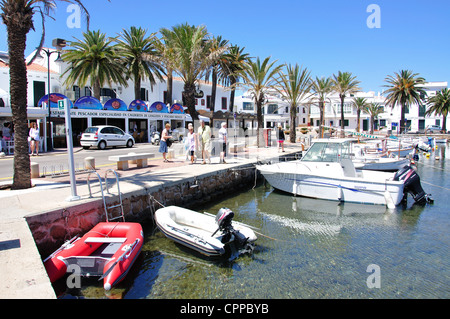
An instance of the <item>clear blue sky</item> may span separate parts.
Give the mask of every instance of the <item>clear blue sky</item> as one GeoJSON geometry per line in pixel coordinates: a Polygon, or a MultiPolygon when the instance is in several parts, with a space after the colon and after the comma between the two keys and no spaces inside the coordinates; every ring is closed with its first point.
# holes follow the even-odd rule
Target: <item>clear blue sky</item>
{"type": "MultiPolygon", "coordinates": [[[[410,69],[424,77],[428,81],[450,81],[450,24],[448,18],[450,14],[450,0],[432,0],[428,1],[408,0],[281,0],[274,1],[258,0],[158,0],[86,0],[83,1],[91,16],[91,30],[100,30],[110,36],[115,36],[123,29],[133,25],[143,27],[154,33],[163,27],[169,28],[175,25],[187,22],[194,25],[205,25],[211,34],[220,35],[231,42],[245,48],[251,56],[263,58],[269,56],[281,63],[297,63],[308,68],[313,76],[330,76],[339,71],[348,71],[356,75],[364,90],[382,91],[385,77],[403,69],[410,69]],[[367,27],[367,19],[373,13],[366,10],[370,4],[377,4],[380,9],[381,28],[371,28],[367,27]]],[[[58,8],[52,19],[46,18],[46,46],[51,46],[52,39],[59,38],[70,40],[81,38],[86,26],[84,19],[80,28],[69,28],[66,23],[71,13],[65,12],[69,4],[57,0],[58,8]]],[[[27,55],[38,45],[41,28],[41,19],[36,13],[35,18],[36,32],[31,31],[28,38],[27,55]]],[[[0,24],[0,50],[7,52],[6,27],[0,24]]]]}

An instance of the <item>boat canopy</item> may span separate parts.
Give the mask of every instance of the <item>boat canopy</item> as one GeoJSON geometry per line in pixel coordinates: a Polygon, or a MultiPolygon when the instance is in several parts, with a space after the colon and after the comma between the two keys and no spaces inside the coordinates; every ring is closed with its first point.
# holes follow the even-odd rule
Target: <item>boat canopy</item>
{"type": "Polygon", "coordinates": [[[306,153],[302,158],[301,161],[306,162],[339,162],[343,158],[351,158],[352,152],[351,153],[353,140],[345,139],[341,139],[339,140],[321,140],[317,141],[310,147],[306,153]]]}

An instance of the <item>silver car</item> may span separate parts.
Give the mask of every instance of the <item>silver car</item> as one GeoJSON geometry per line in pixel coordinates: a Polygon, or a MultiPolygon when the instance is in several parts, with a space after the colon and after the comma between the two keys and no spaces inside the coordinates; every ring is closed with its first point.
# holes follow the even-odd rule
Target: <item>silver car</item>
{"type": "Polygon", "coordinates": [[[103,150],[107,147],[125,146],[130,148],[136,143],[133,137],[119,128],[114,126],[93,126],[87,128],[82,134],[80,141],[81,146],[85,149],[92,147],[96,147],[103,150]]]}

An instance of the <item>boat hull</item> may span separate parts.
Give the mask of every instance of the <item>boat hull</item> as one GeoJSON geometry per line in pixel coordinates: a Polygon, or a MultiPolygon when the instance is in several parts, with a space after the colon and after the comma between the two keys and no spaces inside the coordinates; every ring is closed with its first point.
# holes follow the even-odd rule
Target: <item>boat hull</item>
{"type": "Polygon", "coordinates": [[[393,177],[393,173],[364,171],[364,173],[358,172],[360,176],[350,177],[343,176],[336,178],[332,177],[337,170],[341,169],[339,163],[321,163],[324,167],[317,167],[313,170],[300,164],[290,162],[273,165],[265,165],[257,167],[270,185],[276,189],[299,196],[330,200],[369,204],[375,204],[386,205],[387,201],[392,202],[397,205],[402,201],[404,185],[402,182],[390,180],[387,178],[393,177]],[[380,178],[380,174],[389,174],[384,175],[386,179],[380,178]]]}
{"type": "MultiPolygon", "coordinates": [[[[224,243],[222,234],[219,232],[215,233],[218,227],[213,217],[180,207],[174,206],[170,206],[159,209],[155,213],[155,220],[157,226],[165,236],[174,241],[209,257],[220,256],[226,254],[226,245],[230,244],[234,240],[234,236],[228,241],[224,243]]],[[[243,226],[233,224],[234,229],[238,231],[247,238],[250,243],[256,241],[256,236],[252,230],[243,226]]]]}
{"type": "Polygon", "coordinates": [[[82,237],[77,239],[70,243],[63,246],[44,261],[44,265],[48,274],[50,281],[54,282],[64,276],[68,270],[68,266],[72,264],[84,264],[89,263],[91,268],[102,267],[101,274],[109,273],[103,278],[104,288],[107,290],[119,283],[124,278],[139,255],[144,241],[142,227],[140,224],[123,222],[118,223],[104,222],[98,224],[82,237]],[[110,242],[114,243],[117,238],[121,239],[120,244],[116,245],[116,248],[107,255],[100,255],[95,253],[110,242]]]}

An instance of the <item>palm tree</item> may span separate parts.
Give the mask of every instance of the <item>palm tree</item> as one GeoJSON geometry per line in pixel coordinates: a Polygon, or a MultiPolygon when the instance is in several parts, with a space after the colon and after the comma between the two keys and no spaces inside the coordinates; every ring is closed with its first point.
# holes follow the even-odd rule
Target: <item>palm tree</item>
{"type": "Polygon", "coordinates": [[[229,111],[232,112],[233,111],[235,95],[236,85],[240,79],[242,72],[243,72],[245,63],[248,61],[249,55],[248,53],[243,53],[245,48],[246,47],[240,48],[236,45],[232,45],[229,49],[228,52],[223,55],[221,72],[220,75],[221,81],[226,85],[228,85],[231,91],[230,96],[229,111]]]}
{"type": "Polygon", "coordinates": [[[162,38],[156,43],[161,59],[162,64],[165,66],[167,78],[167,91],[165,103],[172,105],[173,99],[173,72],[176,63],[174,45],[173,46],[174,40],[172,39],[173,33],[169,29],[161,28],[160,31],[162,38]]]}
{"type": "Polygon", "coordinates": [[[405,114],[408,107],[414,103],[421,104],[421,95],[425,95],[425,92],[421,86],[425,83],[425,79],[421,77],[409,70],[401,70],[400,73],[394,73],[394,76],[389,75],[384,79],[388,84],[383,86],[389,88],[384,92],[387,94],[386,99],[386,104],[391,106],[392,109],[398,104],[401,108],[400,133],[406,132],[406,125],[405,114]]]}
{"type": "Polygon", "coordinates": [[[213,117],[215,109],[215,105],[217,85],[218,79],[219,74],[222,67],[222,59],[225,53],[228,48],[228,40],[222,39],[222,36],[213,37],[208,43],[208,46],[210,53],[220,52],[218,54],[214,54],[215,58],[212,62],[211,66],[210,66],[205,75],[207,81],[211,75],[212,86],[211,93],[210,109],[211,113],[211,127],[213,127],[213,117]]]}
{"type": "Polygon", "coordinates": [[[88,31],[83,33],[84,39],[70,42],[70,46],[75,49],[66,50],[61,57],[69,64],[69,68],[61,75],[65,76],[68,72],[68,76],[65,81],[66,86],[70,86],[76,83],[83,88],[89,81],[93,87],[94,97],[100,99],[101,88],[104,84],[108,84],[111,88],[113,84],[119,84],[125,86],[129,86],[124,75],[125,73],[124,62],[119,56],[117,46],[112,45],[114,39],[108,38],[99,31],[88,31]]]}
{"type": "Polygon", "coordinates": [[[185,24],[177,25],[170,30],[166,29],[162,29],[163,34],[167,34],[171,42],[171,47],[174,51],[173,70],[180,75],[184,83],[183,100],[189,111],[189,113],[193,120],[198,120],[198,114],[195,108],[195,97],[196,85],[203,76],[205,72],[212,63],[221,52],[220,51],[210,52],[207,45],[208,40],[208,33],[206,27],[202,26],[191,26],[186,23],[185,24]]]}
{"type": "Polygon", "coordinates": [[[343,72],[339,71],[337,75],[333,75],[333,80],[334,90],[339,94],[341,105],[340,109],[341,111],[341,137],[345,136],[344,128],[345,130],[344,105],[344,101],[346,96],[351,95],[359,91],[361,89],[357,86],[361,83],[356,80],[356,76],[354,76],[349,72],[343,72]]]}
{"type": "Polygon", "coordinates": [[[133,26],[128,30],[123,30],[118,39],[118,53],[124,60],[126,71],[127,69],[126,75],[127,79],[132,79],[134,83],[135,99],[141,99],[141,81],[148,78],[150,82],[151,87],[156,84],[156,79],[162,82],[164,81],[162,74],[164,71],[159,62],[160,61],[159,54],[157,50],[155,32],[146,37],[147,30],[133,26]]]}
{"type": "Polygon", "coordinates": [[[365,111],[369,114],[371,119],[371,123],[370,134],[373,134],[374,130],[374,126],[375,120],[378,116],[380,114],[384,112],[384,110],[380,103],[371,102],[366,105],[365,111]]]}
{"type": "Polygon", "coordinates": [[[444,89],[436,93],[436,95],[431,97],[427,99],[427,104],[430,108],[424,114],[429,115],[434,114],[443,116],[442,126],[442,130],[445,134],[446,130],[446,122],[447,116],[450,110],[450,91],[448,88],[444,88],[444,89]]]}
{"type": "Polygon", "coordinates": [[[323,136],[325,117],[325,101],[328,95],[332,92],[333,88],[333,83],[330,77],[325,78],[324,76],[320,78],[316,77],[316,79],[312,83],[311,89],[315,95],[311,100],[317,100],[320,111],[320,115],[319,136],[321,137],[323,136]]]}
{"type": "Polygon", "coordinates": [[[262,136],[263,118],[262,109],[266,95],[271,91],[275,91],[276,75],[280,72],[282,65],[275,66],[276,61],[270,62],[270,57],[265,58],[262,64],[259,57],[255,60],[257,61],[250,60],[245,64],[243,74],[242,72],[243,82],[242,86],[247,87],[249,92],[254,99],[257,109],[257,120],[258,124],[257,131],[257,146],[261,148],[263,139],[262,136]]]}
{"type": "Polygon", "coordinates": [[[280,71],[277,89],[280,93],[290,105],[290,142],[295,144],[296,138],[296,127],[297,107],[299,106],[311,89],[310,73],[307,68],[303,69],[296,64],[294,67],[290,64],[286,66],[286,74],[280,71]]]}
{"type": "Polygon", "coordinates": [[[365,110],[367,105],[367,100],[364,98],[360,97],[356,97],[352,100],[352,104],[355,109],[356,109],[357,113],[357,132],[360,132],[360,119],[361,111],[363,111],[365,110]]]}
{"type": "MultiPolygon", "coordinates": [[[[10,78],[10,99],[15,135],[14,170],[12,189],[23,189],[31,187],[30,159],[28,153],[28,143],[27,138],[28,134],[27,117],[27,70],[25,62],[25,52],[27,36],[30,30],[34,28],[33,18],[35,13],[39,12],[44,26],[45,17],[51,15],[56,7],[56,0],[1,0],[0,3],[2,21],[6,25],[9,56],[10,78]]],[[[79,4],[83,11],[89,17],[87,12],[81,2],[77,0],[65,0],[65,2],[75,3],[79,4]]],[[[38,51],[39,51],[43,44],[45,35],[45,29],[43,29],[38,51]]]]}

